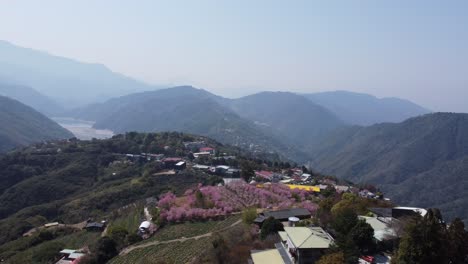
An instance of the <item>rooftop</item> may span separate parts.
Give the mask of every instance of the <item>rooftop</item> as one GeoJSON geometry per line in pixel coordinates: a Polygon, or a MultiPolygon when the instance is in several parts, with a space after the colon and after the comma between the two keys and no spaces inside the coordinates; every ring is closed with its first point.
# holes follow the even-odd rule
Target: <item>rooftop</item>
{"type": "Polygon", "coordinates": [[[375,217],[359,216],[359,218],[365,220],[374,230],[374,238],[378,240],[378,241],[382,241],[396,237],[396,234],[394,230],[387,224],[394,220],[393,218],[389,217],[379,218],[375,217]]]}
{"type": "Polygon", "coordinates": [[[262,213],[263,218],[265,219],[271,217],[272,217],[279,220],[286,220],[290,217],[310,217],[311,213],[306,209],[302,208],[290,208],[292,209],[287,209],[275,211],[267,211],[262,213]]]}
{"type": "Polygon", "coordinates": [[[284,228],[289,240],[291,241],[296,248],[307,249],[317,248],[318,249],[325,249],[330,247],[333,242],[333,238],[324,230],[320,227],[286,227],[284,228]]]}
{"type": "Polygon", "coordinates": [[[204,148],[200,148],[200,152],[206,152],[216,150],[214,148],[208,147],[202,147],[204,148]]]}
{"type": "Polygon", "coordinates": [[[278,250],[279,249],[271,249],[267,250],[257,251],[252,251],[251,256],[254,264],[284,264],[283,258],[281,256],[278,250]]]}

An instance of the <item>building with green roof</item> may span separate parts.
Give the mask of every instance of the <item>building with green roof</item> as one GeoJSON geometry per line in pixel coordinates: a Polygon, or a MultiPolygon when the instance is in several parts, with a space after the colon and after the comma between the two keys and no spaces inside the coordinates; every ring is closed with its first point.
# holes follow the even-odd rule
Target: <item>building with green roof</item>
{"type": "Polygon", "coordinates": [[[278,233],[282,240],[284,248],[288,253],[293,263],[303,264],[304,263],[313,263],[319,259],[324,254],[325,250],[330,248],[334,244],[334,240],[322,227],[284,227],[285,230],[278,233]]]}

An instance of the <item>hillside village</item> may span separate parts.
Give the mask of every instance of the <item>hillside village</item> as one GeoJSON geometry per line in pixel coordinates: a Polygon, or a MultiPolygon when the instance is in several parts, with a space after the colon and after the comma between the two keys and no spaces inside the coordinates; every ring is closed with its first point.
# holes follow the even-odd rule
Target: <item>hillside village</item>
{"type": "Polygon", "coordinates": [[[31,258],[59,264],[74,263],[147,263],[148,259],[155,263],[215,263],[221,260],[225,263],[248,263],[259,264],[282,263],[338,263],[382,263],[390,263],[398,252],[398,244],[406,234],[405,227],[414,221],[425,221],[429,214],[433,218],[433,210],[396,206],[373,185],[360,186],[317,173],[310,168],[281,160],[264,160],[205,138],[178,133],[146,134],[128,133],[106,141],[91,141],[67,140],[39,144],[22,150],[25,159],[43,157],[59,157],[84,153],[94,153],[98,143],[100,148],[97,159],[105,161],[100,173],[104,173],[103,180],[128,176],[135,195],[127,204],[110,200],[101,206],[101,212],[72,217],[46,218],[54,221],[32,226],[24,231],[22,236],[0,246],[0,258],[7,263],[20,263],[31,258]],[[141,196],[139,190],[152,179],[160,181],[165,187],[151,196],[141,196]],[[142,176],[136,177],[129,168],[136,168],[142,176]],[[22,253],[22,243],[33,249],[22,253]],[[175,248],[184,247],[183,254],[175,248]],[[177,181],[164,185],[172,179],[177,181]],[[114,202],[122,205],[116,208],[114,202]]]}

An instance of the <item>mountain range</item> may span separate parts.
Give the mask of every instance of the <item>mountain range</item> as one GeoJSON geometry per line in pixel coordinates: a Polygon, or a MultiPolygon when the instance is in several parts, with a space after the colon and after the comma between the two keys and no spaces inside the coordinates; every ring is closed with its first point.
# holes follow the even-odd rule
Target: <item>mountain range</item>
{"type": "MultiPolygon", "coordinates": [[[[307,94],[297,94],[286,92],[263,92],[235,99],[224,98],[206,91],[188,86],[160,89],[113,72],[102,65],[83,63],[34,50],[17,47],[6,42],[0,42],[0,94],[14,98],[49,116],[58,114],[95,122],[94,128],[111,130],[118,133],[133,131],[149,132],[178,131],[204,135],[226,143],[256,151],[276,152],[285,158],[299,162],[310,162],[313,169],[357,182],[377,184],[397,202],[410,205],[440,207],[449,218],[459,214],[468,221],[468,199],[464,199],[467,182],[465,175],[468,171],[468,119],[466,114],[446,113],[434,113],[412,102],[397,98],[377,98],[371,95],[341,91],[307,94]],[[69,109],[64,112],[61,107],[65,104],[69,109]]],[[[1,97],[1,116],[2,128],[0,152],[13,147],[52,138],[64,138],[72,136],[41,114],[11,99],[1,97]]]]}
{"type": "Polygon", "coordinates": [[[430,111],[410,101],[398,98],[380,98],[367,94],[344,91],[327,92],[306,94],[302,95],[317,104],[326,108],[336,115],[340,119],[349,124],[366,126],[378,123],[389,122],[401,122],[409,118],[429,113],[430,111]]]}
{"type": "Polygon", "coordinates": [[[20,146],[26,145],[46,140],[70,138],[74,136],[69,132],[42,114],[27,106],[17,101],[0,95],[0,152],[4,152],[20,146]]]}
{"type": "MultiPolygon", "coordinates": [[[[116,132],[139,131],[144,132],[173,130],[199,134],[212,137],[225,143],[248,146],[252,144],[265,146],[270,150],[279,152],[291,159],[298,161],[306,161],[315,144],[323,137],[338,128],[353,124],[353,120],[348,119],[344,120],[326,106],[315,103],[306,96],[285,92],[263,92],[235,99],[222,98],[207,91],[189,86],[177,87],[133,94],[112,99],[106,102],[94,104],[70,111],[69,115],[73,117],[96,122],[94,128],[103,129],[109,129],[116,132]]],[[[379,119],[384,120],[390,119],[384,113],[379,119]]],[[[392,109],[398,109],[401,105],[395,104],[392,109]]],[[[405,118],[401,114],[400,119],[405,118]]]]}
{"type": "Polygon", "coordinates": [[[368,127],[360,127],[356,126],[340,129],[325,138],[317,148],[311,162],[312,167],[319,171],[357,182],[375,184],[380,187],[395,201],[409,206],[430,207],[440,208],[449,219],[461,215],[468,222],[468,200],[466,193],[468,186],[468,114],[446,113],[435,113],[409,119],[401,123],[394,124],[390,123],[379,124],[368,127]]]}
{"type": "Polygon", "coordinates": [[[110,70],[105,66],[101,64],[85,63],[70,59],[27,48],[17,46],[5,41],[0,41],[0,78],[11,83],[32,87],[47,96],[57,101],[61,105],[65,107],[81,106],[87,104],[135,92],[156,89],[154,87],[110,70]]]}

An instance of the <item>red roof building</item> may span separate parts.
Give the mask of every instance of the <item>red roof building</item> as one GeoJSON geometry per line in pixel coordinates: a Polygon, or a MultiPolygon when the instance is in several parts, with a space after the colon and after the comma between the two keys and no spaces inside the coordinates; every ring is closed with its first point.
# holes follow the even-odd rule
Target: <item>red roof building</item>
{"type": "Polygon", "coordinates": [[[208,152],[212,154],[214,154],[215,150],[214,148],[208,147],[203,147],[198,150],[201,152],[208,152]]]}
{"type": "Polygon", "coordinates": [[[260,177],[270,180],[272,179],[274,173],[270,171],[255,171],[255,175],[259,177],[260,177]]]}

